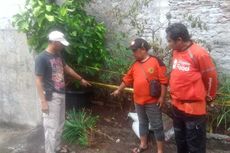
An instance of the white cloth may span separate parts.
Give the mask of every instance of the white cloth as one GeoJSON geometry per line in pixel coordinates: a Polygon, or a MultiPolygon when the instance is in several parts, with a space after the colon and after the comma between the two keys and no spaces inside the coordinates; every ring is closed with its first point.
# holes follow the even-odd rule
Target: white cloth
{"type": "MultiPolygon", "coordinates": [[[[137,113],[135,113],[130,112],[128,113],[128,117],[130,117],[133,121],[132,128],[137,137],[140,138],[139,127],[139,122],[138,118],[137,113]]],[[[165,128],[165,141],[169,141],[174,135],[174,130],[172,125],[171,128],[170,128],[166,130],[165,128]]]]}

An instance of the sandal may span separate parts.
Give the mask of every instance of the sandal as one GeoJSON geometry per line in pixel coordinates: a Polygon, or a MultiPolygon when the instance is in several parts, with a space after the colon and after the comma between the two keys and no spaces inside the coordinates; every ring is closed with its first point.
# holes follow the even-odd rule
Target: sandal
{"type": "Polygon", "coordinates": [[[139,147],[133,149],[132,153],[140,153],[144,152],[148,150],[148,147],[144,148],[143,148],[139,146],[139,147]]]}
{"type": "Polygon", "coordinates": [[[64,146],[60,148],[56,153],[69,153],[70,151],[67,146],[64,146]]]}

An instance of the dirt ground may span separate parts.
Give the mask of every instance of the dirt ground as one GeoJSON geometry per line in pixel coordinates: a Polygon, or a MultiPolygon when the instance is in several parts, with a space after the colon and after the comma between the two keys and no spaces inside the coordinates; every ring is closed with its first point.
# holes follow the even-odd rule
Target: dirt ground
{"type": "MultiPolygon", "coordinates": [[[[132,148],[138,145],[138,139],[132,130],[131,126],[132,122],[127,116],[128,111],[123,111],[119,108],[108,107],[104,106],[92,105],[93,114],[101,116],[97,126],[97,132],[95,135],[94,140],[92,146],[85,148],[80,147],[76,145],[69,146],[72,152],[73,153],[131,153],[132,148]]],[[[42,125],[32,129],[24,127],[10,128],[7,126],[0,126],[0,153],[44,153],[44,138],[42,125]]],[[[207,144],[207,153],[230,153],[230,149],[229,144],[218,144],[214,141],[209,140],[207,144]]],[[[176,153],[176,149],[174,140],[171,140],[165,144],[165,153],[176,153]]],[[[149,146],[149,150],[144,153],[156,153],[155,143],[151,143],[149,146]]]]}
{"type": "MultiPolygon", "coordinates": [[[[123,111],[122,110],[118,108],[114,108],[94,106],[93,112],[101,117],[98,125],[97,128],[104,134],[97,134],[96,136],[95,143],[89,148],[80,148],[77,146],[72,147],[72,149],[76,151],[78,153],[96,153],[94,152],[103,153],[131,153],[133,148],[137,146],[139,143],[139,141],[137,137],[132,130],[132,120],[127,117],[128,111],[130,109],[126,109],[126,111],[123,111]],[[111,141],[110,138],[114,138],[111,141]],[[115,142],[118,141],[119,139],[119,142],[115,142]]],[[[207,153],[230,153],[230,149],[229,145],[216,144],[216,142],[214,141],[209,140],[207,146],[207,153]]],[[[176,149],[175,142],[173,139],[168,142],[166,142],[165,147],[165,153],[176,153],[176,149]]],[[[144,153],[156,153],[156,147],[155,142],[149,144],[149,150],[144,153]]]]}

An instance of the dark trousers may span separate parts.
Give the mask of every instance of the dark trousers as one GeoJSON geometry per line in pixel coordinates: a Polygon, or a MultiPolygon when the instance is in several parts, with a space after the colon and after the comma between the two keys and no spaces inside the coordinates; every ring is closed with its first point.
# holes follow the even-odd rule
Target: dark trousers
{"type": "Polygon", "coordinates": [[[181,116],[181,113],[180,116],[176,115],[174,115],[173,124],[174,125],[175,137],[177,148],[177,153],[206,153],[206,118],[205,116],[195,117],[191,117],[181,116]]]}

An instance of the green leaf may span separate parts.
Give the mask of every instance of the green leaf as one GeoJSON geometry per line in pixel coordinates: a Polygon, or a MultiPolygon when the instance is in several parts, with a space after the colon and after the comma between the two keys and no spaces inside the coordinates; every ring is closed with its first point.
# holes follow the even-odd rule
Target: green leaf
{"type": "Polygon", "coordinates": [[[23,29],[23,31],[28,31],[29,27],[28,23],[24,22],[23,22],[21,26],[21,29],[23,29]]]}
{"type": "Polygon", "coordinates": [[[17,25],[20,31],[27,32],[29,30],[29,26],[27,22],[28,21],[22,20],[21,20],[17,22],[17,25]]]}
{"type": "Polygon", "coordinates": [[[61,16],[65,16],[67,13],[67,9],[64,7],[63,6],[60,10],[60,14],[61,16]]]}
{"type": "Polygon", "coordinates": [[[103,39],[103,35],[100,33],[96,31],[97,36],[101,39],[102,37],[103,39]]]}
{"type": "Polygon", "coordinates": [[[40,15],[41,11],[40,12],[41,7],[39,6],[35,8],[34,8],[32,13],[34,13],[32,14],[36,17],[40,15]]]}
{"type": "Polygon", "coordinates": [[[83,60],[83,56],[81,54],[78,58],[78,63],[81,63],[83,60]]]}
{"type": "Polygon", "coordinates": [[[50,5],[46,5],[46,11],[51,12],[52,8],[52,6],[50,5]]]}
{"type": "Polygon", "coordinates": [[[75,31],[73,31],[72,34],[75,38],[77,36],[77,32],[75,31]]]}
{"type": "Polygon", "coordinates": [[[86,49],[87,49],[87,47],[83,45],[82,45],[80,46],[79,47],[79,48],[86,49]]]}
{"type": "Polygon", "coordinates": [[[38,18],[38,27],[42,27],[43,22],[45,18],[41,17],[42,18],[38,18]]]}
{"type": "Polygon", "coordinates": [[[54,20],[54,16],[46,14],[45,15],[46,19],[50,22],[53,22],[54,20]]]}
{"type": "Polygon", "coordinates": [[[40,1],[42,0],[38,0],[38,4],[41,6],[44,4],[40,1]]]}
{"type": "Polygon", "coordinates": [[[74,9],[66,9],[70,12],[74,12],[76,10],[74,9]]]}
{"type": "Polygon", "coordinates": [[[83,37],[82,37],[84,45],[85,43],[86,45],[87,39],[88,38],[83,37]]]}

